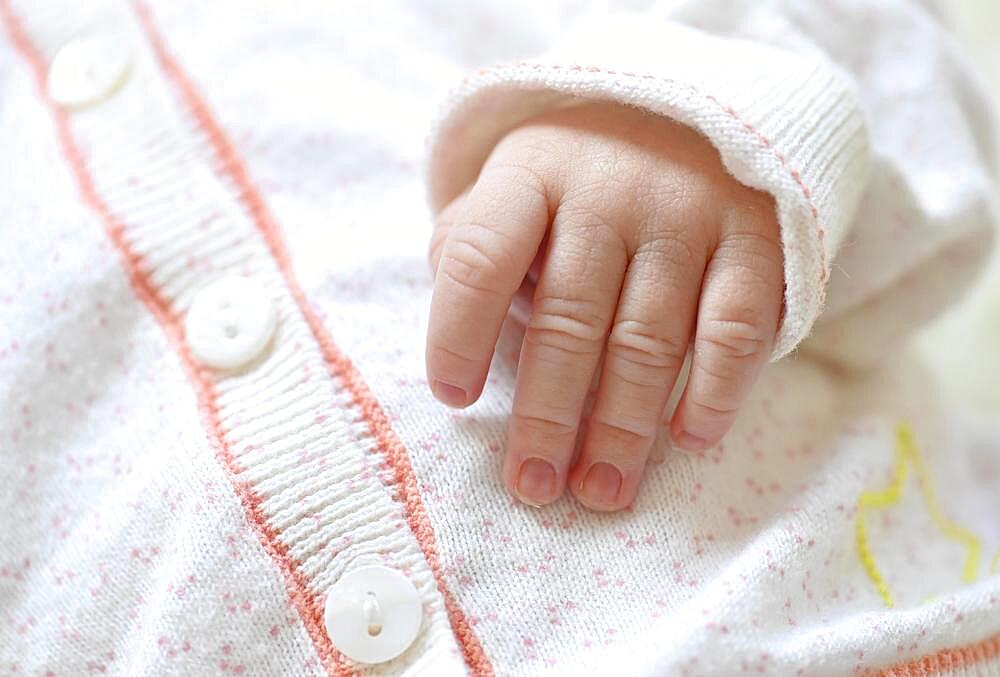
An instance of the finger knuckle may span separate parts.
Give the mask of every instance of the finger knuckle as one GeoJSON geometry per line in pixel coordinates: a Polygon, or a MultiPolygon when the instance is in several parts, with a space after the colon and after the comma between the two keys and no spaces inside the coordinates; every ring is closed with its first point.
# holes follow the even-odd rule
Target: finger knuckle
{"type": "Polygon", "coordinates": [[[576,421],[572,419],[569,413],[549,412],[539,413],[528,412],[515,408],[512,414],[512,424],[518,428],[529,440],[541,441],[546,440],[561,439],[571,436],[575,436],[577,428],[576,421]]]}
{"type": "Polygon", "coordinates": [[[751,370],[747,363],[719,360],[703,360],[694,364],[692,369],[691,382],[697,385],[690,390],[688,409],[700,414],[700,418],[725,419],[734,414],[748,387],[751,370]]]}
{"type": "Polygon", "coordinates": [[[655,424],[643,419],[632,417],[603,414],[594,416],[590,423],[591,435],[600,435],[613,443],[602,445],[603,454],[612,456],[617,449],[622,456],[630,458],[635,457],[635,450],[651,445],[655,438],[656,428],[655,424]]]}
{"type": "Polygon", "coordinates": [[[533,155],[525,163],[514,160],[499,161],[490,165],[488,169],[484,169],[488,176],[506,185],[510,193],[522,197],[526,195],[531,198],[541,200],[547,204],[549,200],[549,185],[551,181],[548,176],[548,172],[541,167],[537,161],[532,161],[533,155]]]}
{"type": "Polygon", "coordinates": [[[743,361],[762,356],[768,347],[768,340],[759,321],[752,321],[737,319],[722,319],[714,318],[705,321],[696,338],[695,353],[699,355],[735,361],[743,361]]]}
{"type": "Polygon", "coordinates": [[[498,286],[515,268],[514,255],[496,242],[488,243],[485,231],[490,231],[488,227],[475,224],[468,224],[463,228],[464,234],[449,240],[443,247],[440,264],[440,271],[458,285],[471,291],[494,294],[499,292],[498,286]]]}
{"type": "Polygon", "coordinates": [[[567,182],[566,190],[562,198],[563,207],[576,208],[582,212],[596,212],[601,220],[605,220],[609,217],[628,212],[627,206],[629,202],[624,196],[633,194],[633,184],[620,172],[616,172],[609,168],[607,161],[591,154],[586,162],[579,166],[566,170],[572,181],[567,182]]]}
{"type": "Polygon", "coordinates": [[[725,200],[730,191],[729,184],[731,178],[723,171],[719,172],[711,161],[711,149],[703,146],[709,153],[707,157],[701,152],[683,159],[674,153],[656,156],[651,171],[646,171],[646,215],[660,223],[679,223],[694,225],[716,219],[720,204],[725,200]]]}
{"type": "Polygon", "coordinates": [[[714,256],[726,264],[737,267],[742,272],[741,276],[745,283],[754,283],[761,288],[780,287],[783,273],[783,255],[779,239],[770,238],[759,233],[744,233],[726,235],[714,256]]]}
{"type": "Polygon", "coordinates": [[[679,370],[683,363],[687,347],[686,342],[667,336],[654,324],[632,319],[623,319],[615,322],[608,339],[608,351],[624,361],[661,374],[666,371],[679,370]]]}
{"type": "Polygon", "coordinates": [[[682,171],[675,166],[661,173],[648,189],[646,204],[648,214],[654,223],[668,222],[690,224],[704,222],[713,214],[718,196],[718,187],[710,177],[702,174],[682,171]]]}
{"type": "Polygon", "coordinates": [[[621,235],[615,225],[621,221],[617,201],[606,198],[601,189],[586,183],[577,183],[561,200],[556,218],[560,224],[572,224],[574,229],[598,245],[605,245],[621,241],[621,235]]]}
{"type": "Polygon", "coordinates": [[[735,416],[738,411],[738,407],[732,404],[726,403],[720,398],[714,398],[707,394],[700,397],[692,399],[687,405],[693,414],[703,420],[727,420],[735,416]]]}
{"type": "Polygon", "coordinates": [[[689,238],[678,232],[659,229],[649,234],[633,255],[633,261],[648,264],[647,269],[658,271],[666,271],[675,276],[680,275],[682,271],[695,270],[694,262],[704,259],[704,253],[691,242],[689,238]]]}
{"type": "Polygon", "coordinates": [[[461,366],[476,365],[482,358],[471,354],[467,351],[464,352],[458,349],[459,345],[451,345],[448,341],[441,339],[436,339],[430,344],[428,357],[431,364],[436,365],[450,365],[461,366]]]}
{"type": "Polygon", "coordinates": [[[737,194],[727,202],[721,216],[723,229],[729,232],[754,234],[770,240],[776,240],[780,231],[776,216],[775,203],[771,194],[741,186],[737,194]]]}
{"type": "Polygon", "coordinates": [[[596,302],[580,299],[569,299],[549,296],[536,298],[525,336],[525,341],[533,345],[546,347],[571,354],[588,356],[600,351],[606,333],[606,322],[604,314],[596,302]]]}
{"type": "Polygon", "coordinates": [[[552,181],[545,162],[550,156],[530,146],[520,145],[515,148],[508,148],[494,155],[481,171],[480,180],[485,181],[497,186],[503,186],[504,190],[498,192],[498,198],[502,200],[514,198],[536,200],[546,208],[551,201],[549,188],[552,181]]]}

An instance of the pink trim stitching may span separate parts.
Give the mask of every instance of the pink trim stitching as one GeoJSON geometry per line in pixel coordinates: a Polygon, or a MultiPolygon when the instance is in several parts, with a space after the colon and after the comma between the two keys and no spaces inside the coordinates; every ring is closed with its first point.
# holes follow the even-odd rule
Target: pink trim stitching
{"type": "Polygon", "coordinates": [[[489,660],[458,601],[447,585],[439,556],[434,529],[421,496],[417,479],[405,447],[392,428],[383,409],[348,356],[339,349],[306,297],[294,274],[293,267],[278,224],[259,190],[254,184],[242,159],[191,80],[171,54],[155,26],[148,8],[139,1],[133,5],[159,62],[213,148],[221,170],[238,188],[238,196],[267,245],[281,272],[288,288],[320,348],[332,376],[342,382],[367,425],[369,432],[393,469],[404,516],[428,564],[443,599],[447,616],[466,663],[473,674],[485,677],[495,674],[489,660]]]}
{"type": "Polygon", "coordinates": [[[326,670],[332,675],[353,675],[326,635],[322,617],[323,611],[317,596],[310,591],[306,577],[275,529],[268,523],[262,507],[262,499],[239,474],[240,468],[225,437],[220,420],[215,385],[211,377],[194,359],[185,338],[181,321],[167,300],[148,277],[141,255],[133,249],[125,234],[126,226],[113,212],[98,192],[79,146],[73,136],[67,115],[47,95],[45,85],[47,64],[24,30],[20,20],[9,5],[9,0],[0,0],[0,18],[6,23],[12,42],[28,63],[35,77],[41,99],[53,116],[62,152],[72,171],[83,201],[103,222],[109,238],[123,259],[123,266],[135,295],[148,309],[164,330],[167,340],[177,353],[196,394],[199,411],[211,445],[242,506],[244,515],[265,551],[275,563],[284,580],[286,590],[300,617],[326,670]]]}

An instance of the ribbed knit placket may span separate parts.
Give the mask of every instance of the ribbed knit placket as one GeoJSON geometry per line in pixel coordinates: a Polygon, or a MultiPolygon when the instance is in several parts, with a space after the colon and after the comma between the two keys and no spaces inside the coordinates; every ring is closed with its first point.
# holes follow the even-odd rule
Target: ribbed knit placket
{"type": "Polygon", "coordinates": [[[291,605],[296,609],[326,670],[332,674],[359,672],[394,674],[433,666],[435,674],[489,673],[490,667],[458,608],[442,584],[433,539],[403,449],[351,362],[337,349],[299,287],[276,224],[233,147],[162,40],[146,7],[48,2],[42,8],[23,1],[8,9],[19,47],[29,59],[56,122],[56,131],[85,203],[99,215],[137,294],[163,327],[196,390],[205,430],[249,523],[285,581],[291,605]],[[402,574],[418,593],[424,614],[414,642],[397,658],[373,666],[352,661],[332,643],[323,619],[326,594],[345,576],[376,565],[402,574]],[[127,57],[125,67],[111,76],[101,70],[103,50],[127,57]]]}

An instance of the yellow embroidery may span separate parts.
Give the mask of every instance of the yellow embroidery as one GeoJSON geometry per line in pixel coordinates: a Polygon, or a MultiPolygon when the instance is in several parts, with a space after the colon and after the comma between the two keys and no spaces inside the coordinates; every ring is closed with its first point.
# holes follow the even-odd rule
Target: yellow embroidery
{"type": "MultiPolygon", "coordinates": [[[[869,511],[885,509],[899,502],[906,481],[908,466],[914,469],[919,483],[927,510],[932,522],[947,539],[962,543],[967,551],[961,579],[966,583],[974,582],[977,578],[982,547],[980,542],[974,534],[951,521],[940,510],[930,477],[919,453],[909,426],[901,422],[896,429],[896,458],[893,481],[882,491],[865,491],[859,497],[856,518],[856,538],[859,557],[864,568],[886,606],[892,608],[894,604],[892,595],[870,549],[865,517],[869,511]]],[[[1000,552],[993,562],[994,568],[1000,561],[1000,552]]]]}

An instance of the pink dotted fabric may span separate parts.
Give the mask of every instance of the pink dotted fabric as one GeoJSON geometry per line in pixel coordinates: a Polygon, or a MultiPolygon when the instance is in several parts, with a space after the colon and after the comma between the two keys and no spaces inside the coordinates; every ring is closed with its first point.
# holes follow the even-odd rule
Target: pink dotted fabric
{"type": "MultiPolygon", "coordinates": [[[[0,49],[0,149],[18,163],[2,170],[0,198],[0,470],[8,486],[0,501],[0,674],[725,674],[842,674],[846,672],[987,669],[996,662],[1000,615],[997,428],[953,419],[918,363],[900,351],[867,377],[849,377],[828,367],[829,358],[854,361],[837,346],[860,341],[852,327],[870,324],[875,337],[899,328],[879,304],[890,298],[897,317],[920,319],[915,298],[947,302],[953,284],[917,265],[869,278],[851,269],[852,288],[831,282],[832,329],[849,335],[796,356],[771,365],[725,443],[699,457],[664,450],[632,508],[620,515],[592,515],[567,499],[539,511],[515,503],[497,481],[522,326],[508,322],[482,403],[456,414],[433,402],[423,378],[422,341],[431,286],[423,256],[429,227],[419,163],[436,101],[468,70],[498,60],[515,62],[555,41],[559,17],[538,3],[469,3],[447,17],[406,2],[384,10],[303,1],[293,13],[278,5],[160,3],[151,8],[75,8],[2,0],[0,49]],[[425,604],[424,626],[415,644],[396,661],[373,667],[352,664],[331,645],[320,618],[327,590],[346,570],[374,562],[397,568],[413,581],[425,604]],[[269,353],[244,373],[216,375],[193,363],[177,326],[197,290],[224,273],[259,279],[279,311],[279,329],[269,353]],[[135,43],[134,68],[123,91],[96,108],[63,116],[43,98],[44,65],[81,26],[110,26],[110,16],[135,43]],[[932,520],[918,476],[910,471],[896,502],[864,519],[871,552],[896,605],[888,609],[860,558],[857,536],[859,498],[894,482],[898,423],[909,423],[943,514],[975,535],[981,549],[974,582],[961,578],[968,552],[932,520]],[[472,40],[476,26],[505,39],[472,40]]],[[[982,239],[954,214],[975,214],[984,192],[955,193],[933,213],[914,197],[906,212],[927,253],[945,241],[968,245],[953,262],[975,262],[982,239]]],[[[768,132],[769,148],[744,130],[729,150],[776,164],[800,196],[793,166],[821,212],[837,192],[801,155],[802,138],[768,132]]],[[[868,235],[884,202],[868,193],[853,224],[840,214],[824,243],[869,242],[891,260],[927,262],[913,251],[889,257],[910,236],[868,235]]],[[[753,123],[768,111],[737,107],[751,95],[712,90],[717,114],[753,123]]],[[[590,85],[612,97],[629,85],[619,76],[658,69],[608,63],[590,85]]],[[[868,17],[879,28],[929,29],[903,4],[868,17]]],[[[850,189],[899,196],[883,173],[850,189]]],[[[951,169],[982,177],[984,170],[957,149],[951,169]]],[[[898,148],[876,132],[868,150],[895,159],[898,148]]],[[[723,21],[706,9],[685,18],[708,31],[723,21]]],[[[490,87],[517,89],[499,70],[486,75],[490,87]]],[[[849,250],[832,264],[872,268],[849,250]]],[[[802,26],[823,23],[803,9],[802,26]]],[[[944,118],[965,120],[946,104],[944,118]]]]}

